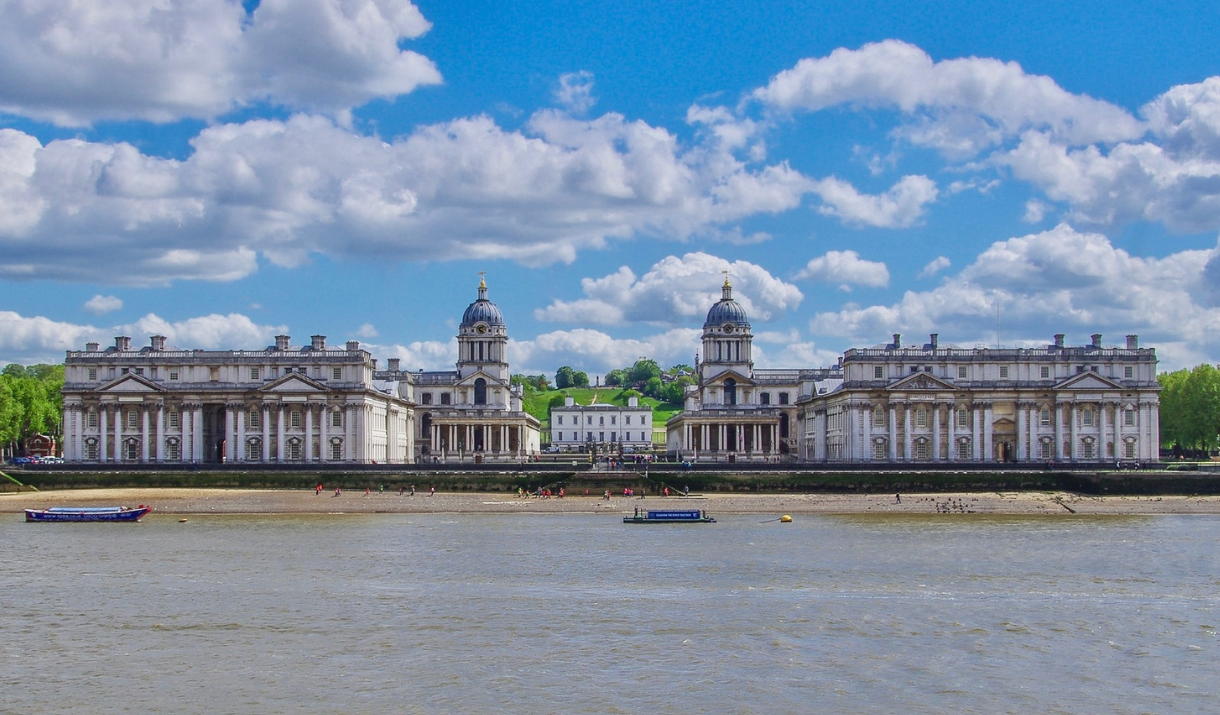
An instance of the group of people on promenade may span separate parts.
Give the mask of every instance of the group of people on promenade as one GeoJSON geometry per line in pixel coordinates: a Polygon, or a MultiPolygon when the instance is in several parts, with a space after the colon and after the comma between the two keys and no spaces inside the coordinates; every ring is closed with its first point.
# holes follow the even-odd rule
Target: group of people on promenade
{"type": "MultiPolygon", "coordinates": [[[[406,494],[413,496],[417,493],[415,485],[411,485],[408,493],[408,488],[400,485],[398,492],[400,496],[406,494]]],[[[315,489],[315,495],[319,497],[324,489],[324,484],[318,483],[315,489]]],[[[336,485],[333,496],[338,497],[342,495],[341,487],[336,485]]],[[[435,486],[430,486],[430,491],[429,496],[434,496],[436,491],[435,486]]],[[[379,486],[379,493],[384,493],[385,489],[384,483],[379,486]]],[[[366,487],[365,492],[365,496],[369,496],[372,488],[366,487]]]]}

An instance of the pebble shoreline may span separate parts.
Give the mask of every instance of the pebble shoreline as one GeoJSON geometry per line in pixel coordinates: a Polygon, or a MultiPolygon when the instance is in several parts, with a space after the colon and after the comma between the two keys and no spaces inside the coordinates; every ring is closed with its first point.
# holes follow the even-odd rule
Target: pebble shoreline
{"type": "Polygon", "coordinates": [[[564,513],[615,514],[632,513],[635,508],[699,508],[715,514],[934,514],[1071,515],[1220,514],[1220,496],[1091,496],[1060,492],[902,493],[900,503],[893,494],[692,494],[690,498],[651,496],[644,498],[613,495],[608,501],[595,496],[569,495],[564,498],[518,498],[515,493],[437,493],[430,497],[426,488],[413,495],[387,492],[352,490],[335,497],[334,491],[284,490],[162,488],[108,488],[0,493],[0,513],[21,513],[23,509],[78,505],[153,505],[155,513],[174,514],[495,513],[564,513]]]}

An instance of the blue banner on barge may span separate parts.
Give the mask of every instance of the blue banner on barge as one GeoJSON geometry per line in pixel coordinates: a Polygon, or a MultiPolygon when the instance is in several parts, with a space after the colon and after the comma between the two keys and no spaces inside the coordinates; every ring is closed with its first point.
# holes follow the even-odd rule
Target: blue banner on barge
{"type": "Polygon", "coordinates": [[[642,513],[637,509],[634,516],[623,517],[623,523],[647,524],[662,523],[714,523],[715,519],[708,516],[702,510],[652,510],[642,513]]]}

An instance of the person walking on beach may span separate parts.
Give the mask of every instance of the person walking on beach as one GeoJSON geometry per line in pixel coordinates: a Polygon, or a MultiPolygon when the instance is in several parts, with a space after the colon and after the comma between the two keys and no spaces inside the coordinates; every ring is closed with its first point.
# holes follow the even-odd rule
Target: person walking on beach
{"type": "Polygon", "coordinates": [[[895,503],[897,504],[901,504],[901,500],[900,493],[896,493],[895,498],[895,503]]]}
{"type": "Polygon", "coordinates": [[[416,491],[414,485],[411,485],[410,490],[410,496],[414,496],[416,491]]]}
{"type": "Polygon", "coordinates": [[[434,486],[430,486],[430,497],[434,496],[436,491],[434,486]]]}
{"type": "Polygon", "coordinates": [[[341,491],[339,487],[335,488],[334,496],[336,497],[341,496],[341,491]]]}

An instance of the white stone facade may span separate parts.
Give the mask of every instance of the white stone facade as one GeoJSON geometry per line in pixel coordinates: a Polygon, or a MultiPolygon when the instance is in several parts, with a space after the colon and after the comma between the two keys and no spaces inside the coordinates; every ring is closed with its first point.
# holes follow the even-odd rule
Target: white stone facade
{"type": "Polygon", "coordinates": [[[1125,346],[1103,346],[1098,334],[1085,346],[1065,346],[1063,334],[1045,348],[1007,349],[939,347],[936,334],[923,346],[903,346],[898,335],[890,345],[846,351],[842,363],[843,385],[824,395],[805,394],[801,400],[801,459],[808,462],[919,463],[1083,463],[1100,464],[1156,462],[1159,458],[1159,390],[1154,349],[1138,347],[1138,336],[1127,336],[1125,346]]]}
{"type": "Polygon", "coordinates": [[[611,404],[576,405],[572,397],[567,397],[563,406],[552,407],[550,413],[551,435],[551,445],[565,452],[579,451],[594,443],[598,449],[616,451],[622,449],[643,450],[652,448],[653,425],[652,408],[640,405],[637,397],[629,397],[627,407],[611,404]]]}
{"type": "Polygon", "coordinates": [[[150,345],[132,350],[129,338],[120,337],[104,351],[92,342],[82,351],[68,351],[65,362],[64,408],[65,460],[83,463],[176,464],[241,463],[272,464],[295,463],[408,463],[414,455],[412,397],[410,380],[376,380],[374,374],[375,361],[353,340],[341,348],[327,347],[324,336],[314,336],[309,346],[291,346],[289,336],[277,336],[275,345],[262,350],[186,350],[165,346],[165,337],[153,336],[150,345]]]}

